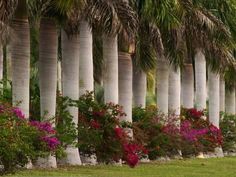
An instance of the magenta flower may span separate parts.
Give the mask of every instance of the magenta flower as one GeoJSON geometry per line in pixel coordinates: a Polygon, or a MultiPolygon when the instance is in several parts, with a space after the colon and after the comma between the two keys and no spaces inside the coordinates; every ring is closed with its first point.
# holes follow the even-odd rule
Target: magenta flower
{"type": "Polygon", "coordinates": [[[16,107],[14,109],[13,107],[13,112],[17,117],[21,119],[25,119],[25,116],[24,113],[21,111],[22,110],[16,107]]]}
{"type": "Polygon", "coordinates": [[[46,143],[48,148],[52,151],[56,149],[58,146],[59,144],[60,146],[60,141],[55,137],[50,137],[44,136],[46,137],[42,137],[41,140],[46,143]]]}
{"type": "Polygon", "coordinates": [[[48,122],[42,122],[36,121],[32,121],[31,120],[30,125],[36,127],[38,130],[46,132],[51,134],[55,134],[56,133],[53,127],[51,126],[53,125],[48,122]]]}

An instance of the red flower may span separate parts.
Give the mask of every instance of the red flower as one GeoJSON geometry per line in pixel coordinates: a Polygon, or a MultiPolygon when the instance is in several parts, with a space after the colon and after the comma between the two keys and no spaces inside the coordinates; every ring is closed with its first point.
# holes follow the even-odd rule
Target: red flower
{"type": "Polygon", "coordinates": [[[132,168],[136,166],[139,160],[138,155],[136,154],[130,153],[132,154],[127,154],[126,159],[127,164],[131,167],[132,167],[132,168]]]}
{"type": "Polygon", "coordinates": [[[198,111],[197,109],[193,108],[191,109],[189,109],[188,112],[190,116],[191,117],[197,119],[204,115],[203,111],[198,111]]]}
{"type": "Polygon", "coordinates": [[[116,138],[121,139],[122,138],[124,133],[122,128],[118,127],[117,126],[114,130],[115,132],[116,138]]]}
{"type": "Polygon", "coordinates": [[[105,111],[103,110],[101,111],[95,111],[93,112],[93,116],[97,118],[103,117],[105,115],[105,111]]]}
{"type": "Polygon", "coordinates": [[[90,124],[92,128],[97,129],[99,129],[101,127],[100,123],[95,120],[91,120],[90,124]]]}

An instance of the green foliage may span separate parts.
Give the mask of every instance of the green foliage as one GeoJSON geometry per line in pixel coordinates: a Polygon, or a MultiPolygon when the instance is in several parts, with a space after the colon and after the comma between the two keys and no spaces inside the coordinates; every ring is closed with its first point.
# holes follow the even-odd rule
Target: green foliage
{"type": "MultiPolygon", "coordinates": [[[[76,124],[75,124],[73,120],[73,116],[69,113],[69,109],[73,106],[73,101],[71,100],[67,97],[63,97],[59,95],[57,97],[57,101],[56,120],[56,126],[57,136],[60,141],[62,146],[65,147],[69,145],[75,145],[77,138],[78,133],[76,124]]],[[[71,109],[75,109],[77,108],[73,108],[71,109]]]]}
{"type": "Polygon", "coordinates": [[[176,116],[165,116],[164,114],[158,113],[157,108],[154,106],[150,106],[145,109],[143,108],[134,108],[133,112],[133,116],[134,124],[133,122],[134,136],[135,140],[144,145],[148,150],[148,155],[151,160],[153,160],[157,158],[157,157],[178,155],[178,150],[180,150],[180,138],[177,132],[178,132],[178,128],[176,126],[178,119],[176,116]],[[171,127],[173,131],[170,131],[169,133],[162,131],[166,128],[164,127],[171,127]]]}
{"type": "Polygon", "coordinates": [[[8,79],[4,79],[0,81],[0,84],[4,85],[2,86],[4,87],[0,88],[0,101],[3,102],[11,103],[12,99],[12,88],[11,84],[12,85],[11,81],[7,80],[8,79]],[[6,86],[9,85],[10,85],[10,87],[6,86]]]}
{"type": "Polygon", "coordinates": [[[231,115],[224,113],[222,113],[222,118],[220,122],[220,125],[224,139],[224,141],[222,147],[224,151],[229,152],[235,152],[236,150],[236,121],[236,117],[235,115],[231,115]]]}

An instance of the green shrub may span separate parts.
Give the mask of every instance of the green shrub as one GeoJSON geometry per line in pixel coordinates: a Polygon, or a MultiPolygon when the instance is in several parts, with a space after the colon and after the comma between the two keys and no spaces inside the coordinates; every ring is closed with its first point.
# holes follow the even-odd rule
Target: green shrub
{"type": "Polygon", "coordinates": [[[221,128],[224,139],[222,146],[223,150],[227,152],[235,152],[236,150],[236,115],[231,115],[224,113],[222,113],[222,118],[220,122],[220,128],[221,128]]]}

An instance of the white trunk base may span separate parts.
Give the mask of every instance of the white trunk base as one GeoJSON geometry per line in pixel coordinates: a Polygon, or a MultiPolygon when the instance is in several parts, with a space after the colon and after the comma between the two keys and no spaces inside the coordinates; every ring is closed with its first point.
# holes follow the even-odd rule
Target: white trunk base
{"type": "Polygon", "coordinates": [[[49,156],[45,158],[38,158],[38,159],[35,165],[36,166],[39,168],[47,169],[50,168],[57,168],[56,157],[52,156],[49,156]]]}
{"type": "Polygon", "coordinates": [[[78,148],[74,147],[68,147],[65,149],[66,157],[64,158],[59,160],[59,164],[66,165],[71,165],[75,166],[78,165],[82,165],[78,148]]]}

